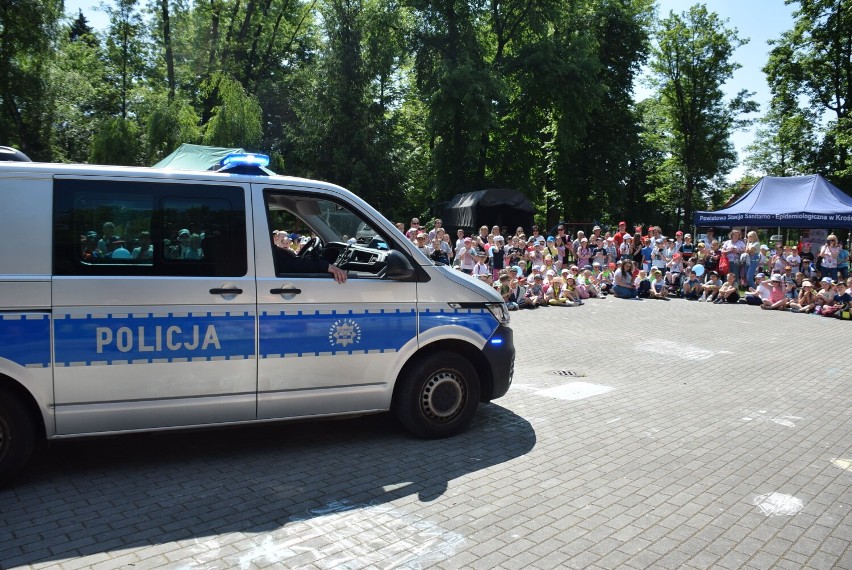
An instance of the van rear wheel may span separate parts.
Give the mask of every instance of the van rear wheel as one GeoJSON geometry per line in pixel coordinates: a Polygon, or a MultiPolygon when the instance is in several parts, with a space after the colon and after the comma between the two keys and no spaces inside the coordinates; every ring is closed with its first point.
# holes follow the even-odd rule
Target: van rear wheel
{"type": "Polygon", "coordinates": [[[402,384],[395,403],[394,412],[401,423],[415,435],[426,438],[439,438],[454,435],[464,430],[470,423],[476,411],[480,396],[480,382],[477,372],[469,362],[458,354],[447,352],[440,352],[425,356],[413,365],[401,380],[402,384]]]}
{"type": "Polygon", "coordinates": [[[15,395],[6,390],[0,389],[0,488],[10,482],[25,465],[32,454],[35,442],[35,429],[34,424],[23,404],[15,395]]]}

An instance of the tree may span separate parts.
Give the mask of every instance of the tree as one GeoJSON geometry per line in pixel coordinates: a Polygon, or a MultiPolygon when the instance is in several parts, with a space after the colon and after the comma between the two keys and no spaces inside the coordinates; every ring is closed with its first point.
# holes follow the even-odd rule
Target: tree
{"type": "Polygon", "coordinates": [[[246,92],[236,80],[227,77],[217,78],[216,84],[218,88],[221,104],[213,109],[213,114],[206,126],[204,137],[205,143],[209,145],[229,147],[244,147],[251,148],[256,146],[262,138],[262,115],[260,105],[256,98],[246,92]]]}
{"type": "Polygon", "coordinates": [[[25,2],[0,2],[0,144],[14,144],[35,160],[50,160],[50,147],[52,102],[49,97],[49,67],[54,55],[54,43],[58,36],[63,0],[29,0],[25,2]]]}
{"type": "MultiPolygon", "coordinates": [[[[774,46],[765,69],[774,97],[786,95],[791,98],[804,97],[808,103],[809,119],[816,123],[823,118],[828,119],[821,146],[816,153],[816,169],[822,168],[842,179],[838,181],[848,190],[852,188],[852,145],[848,144],[852,136],[852,32],[852,0],[796,0],[800,7],[794,13],[795,23],[793,29],[785,32],[779,40],[771,42],[774,46]]],[[[795,113],[789,114],[779,108],[779,120],[794,120],[795,113]]],[[[789,5],[794,0],[785,0],[789,5]]]]}
{"type": "Polygon", "coordinates": [[[95,119],[99,113],[98,103],[100,99],[99,94],[104,87],[102,79],[105,75],[104,64],[97,36],[87,33],[78,19],[73,22],[68,34],[58,42],[57,55],[53,60],[50,75],[50,99],[53,103],[52,158],[60,162],[85,162],[89,160],[93,138],[97,125],[95,119]]]}
{"type": "Polygon", "coordinates": [[[780,102],[776,97],[772,99],[768,113],[760,121],[761,127],[756,130],[754,143],[747,148],[748,155],[747,164],[753,169],[771,176],[794,176],[806,174],[813,171],[816,160],[817,141],[814,126],[816,121],[812,114],[798,108],[795,101],[780,102]]]}
{"type": "MultiPolygon", "coordinates": [[[[106,89],[105,111],[113,115],[117,115],[124,119],[129,118],[132,93],[135,87],[148,76],[148,64],[149,58],[144,28],[141,16],[136,8],[136,0],[115,0],[115,7],[107,7],[110,23],[105,42],[104,55],[106,75],[105,79],[106,89]]],[[[116,132],[114,128],[107,129],[116,132]]]]}
{"type": "Polygon", "coordinates": [[[731,60],[734,50],[748,41],[739,38],[736,29],[728,29],[718,15],[707,11],[706,5],[698,4],[679,16],[672,12],[658,24],[657,45],[654,49],[650,67],[665,120],[666,144],[670,157],[664,164],[668,181],[652,198],[658,201],[666,196],[674,201],[676,215],[674,220],[675,226],[682,220],[691,220],[694,209],[703,204],[713,179],[730,172],[736,160],[730,137],[733,131],[746,125],[749,121],[739,118],[743,114],[757,111],[757,105],[749,99],[750,93],[741,90],[731,101],[725,101],[721,87],[740,66],[731,60]]]}
{"type": "Polygon", "coordinates": [[[492,113],[492,79],[484,59],[484,50],[480,44],[479,23],[484,15],[481,6],[461,0],[410,0],[415,16],[415,67],[417,95],[424,101],[428,110],[427,135],[431,158],[430,165],[432,179],[430,186],[437,202],[456,193],[481,187],[482,182],[480,165],[481,145],[490,128],[492,113]]]}
{"type": "Polygon", "coordinates": [[[597,0],[590,3],[591,16],[588,23],[588,30],[595,37],[594,54],[599,64],[594,82],[600,87],[589,105],[587,125],[580,144],[570,156],[569,163],[573,176],[567,179],[568,212],[575,216],[582,211],[586,220],[596,219],[604,220],[611,216],[621,219],[628,214],[634,215],[637,204],[626,190],[631,168],[630,159],[636,156],[639,143],[639,118],[631,101],[635,79],[649,52],[653,5],[650,0],[597,0]]]}

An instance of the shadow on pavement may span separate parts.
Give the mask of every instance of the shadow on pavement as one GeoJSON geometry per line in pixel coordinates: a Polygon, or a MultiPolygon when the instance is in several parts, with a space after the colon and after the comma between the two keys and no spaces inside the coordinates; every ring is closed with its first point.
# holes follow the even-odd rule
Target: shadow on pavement
{"type": "Polygon", "coordinates": [[[378,505],[416,493],[420,501],[431,501],[443,495],[452,479],[500,464],[528,453],[536,444],[535,431],[526,420],[495,404],[482,404],[469,431],[445,440],[426,441],[410,437],[387,414],[347,420],[293,424],[289,423],[194,432],[169,432],[58,442],[31,465],[14,487],[0,491],[0,566],[33,564],[229,533],[261,533],[275,530],[293,521],[322,515],[327,504],[378,505]]]}

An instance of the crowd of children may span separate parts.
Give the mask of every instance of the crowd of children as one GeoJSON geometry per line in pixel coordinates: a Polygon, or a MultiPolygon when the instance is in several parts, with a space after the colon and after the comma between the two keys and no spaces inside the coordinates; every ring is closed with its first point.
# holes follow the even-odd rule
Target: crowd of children
{"type": "Polygon", "coordinates": [[[775,310],[790,310],[849,319],[852,305],[852,280],[849,276],[849,252],[833,233],[815,252],[808,241],[794,247],[777,241],[772,248],[759,242],[757,232],[749,232],[743,241],[738,230],[732,230],[725,240],[716,239],[711,228],[695,242],[689,233],[677,231],[674,238],[663,236],[661,228],[651,226],[644,235],[641,226],[629,233],[625,222],[619,223],[617,233],[605,232],[597,225],[588,236],[582,231],[571,237],[560,224],[552,236],[544,236],[535,225],[528,236],[520,226],[510,237],[504,228],[482,226],[477,234],[467,235],[460,229],[454,245],[442,227],[441,220],[435,220],[431,230],[423,229],[415,217],[407,232],[401,224],[397,225],[421,250],[435,261],[452,265],[459,270],[494,285],[511,310],[552,306],[580,306],[586,299],[613,295],[620,298],[669,299],[673,297],[716,303],[745,303],[775,310]]]}

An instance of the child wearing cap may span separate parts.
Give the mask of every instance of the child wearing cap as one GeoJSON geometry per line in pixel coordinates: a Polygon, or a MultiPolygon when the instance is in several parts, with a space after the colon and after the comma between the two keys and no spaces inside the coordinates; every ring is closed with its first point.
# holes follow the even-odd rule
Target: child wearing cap
{"type": "Polygon", "coordinates": [[[492,271],[492,278],[498,279],[501,271],[505,269],[506,252],[505,241],[501,235],[496,235],[493,239],[494,245],[489,249],[488,253],[492,271]]]}
{"type": "Polygon", "coordinates": [[[722,285],[722,282],[716,270],[712,270],[707,273],[703,285],[703,289],[706,296],[705,301],[708,302],[715,302],[719,290],[722,285]]]}
{"type": "Polygon", "coordinates": [[[485,251],[477,250],[475,253],[475,257],[476,261],[472,271],[472,275],[476,277],[487,276],[491,279],[491,272],[486,263],[485,262],[487,255],[485,251]]]}
{"type": "Polygon", "coordinates": [[[568,299],[562,283],[562,279],[559,277],[553,277],[551,280],[550,285],[546,290],[545,295],[546,301],[549,306],[573,306],[573,303],[568,299]]]}
{"type": "Polygon", "coordinates": [[[746,303],[750,305],[762,305],[764,301],[769,299],[772,289],[768,281],[763,273],[759,273],[754,276],[755,283],[755,287],[749,289],[748,293],[745,296],[746,303]]]}
{"type": "Polygon", "coordinates": [[[761,305],[761,309],[774,310],[785,310],[788,304],[788,300],[785,296],[782,277],[778,274],[773,274],[770,280],[772,288],[770,294],[769,299],[763,301],[761,305]]]}
{"type": "Polygon", "coordinates": [[[535,308],[539,306],[547,306],[545,292],[543,286],[543,281],[540,273],[535,273],[532,278],[533,280],[532,285],[529,286],[526,296],[529,308],[535,308]]]}
{"type": "Polygon", "coordinates": [[[580,246],[576,253],[577,264],[583,266],[590,263],[592,255],[592,252],[590,248],[588,243],[588,239],[584,237],[580,241],[580,246]]]}
{"type": "Polygon", "coordinates": [[[825,308],[833,306],[834,302],[833,281],[830,277],[823,277],[820,282],[820,288],[816,295],[814,313],[817,314],[822,314],[825,308]]]}
{"type": "Polygon", "coordinates": [[[680,289],[680,280],[684,269],[682,255],[680,252],[676,252],[672,255],[672,259],[667,264],[668,271],[666,277],[668,286],[671,292],[677,294],[680,289]]]}
{"type": "Polygon", "coordinates": [[[682,296],[688,300],[698,300],[703,292],[703,288],[700,280],[696,273],[694,268],[690,268],[687,279],[684,280],[682,287],[682,296]]]}
{"type": "Polygon", "coordinates": [[[575,307],[584,304],[580,296],[578,286],[578,281],[576,275],[569,273],[565,278],[563,285],[564,294],[568,301],[572,302],[575,307]]]}
{"type": "Polygon", "coordinates": [[[793,312],[810,313],[815,309],[816,294],[814,293],[811,281],[805,280],[802,284],[801,290],[799,292],[797,300],[789,305],[793,312]]]}
{"type": "Polygon", "coordinates": [[[681,247],[681,253],[685,262],[691,259],[695,251],[695,246],[692,241],[692,235],[687,233],[683,237],[683,243],[681,247]]]}

